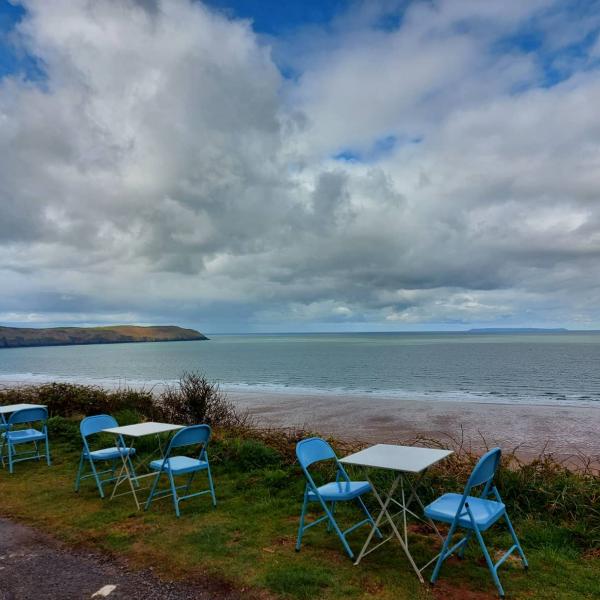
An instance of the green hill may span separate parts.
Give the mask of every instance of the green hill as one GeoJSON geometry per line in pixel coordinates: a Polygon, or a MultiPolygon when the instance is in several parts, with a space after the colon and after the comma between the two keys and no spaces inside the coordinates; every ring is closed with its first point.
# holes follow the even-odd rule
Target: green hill
{"type": "Polygon", "coordinates": [[[182,328],[175,326],[143,326],[119,325],[118,326],[92,327],[23,328],[17,327],[0,327],[0,348],[34,346],[97,344],[139,342],[155,342],[201,340],[207,340],[208,338],[196,330],[182,328]]]}

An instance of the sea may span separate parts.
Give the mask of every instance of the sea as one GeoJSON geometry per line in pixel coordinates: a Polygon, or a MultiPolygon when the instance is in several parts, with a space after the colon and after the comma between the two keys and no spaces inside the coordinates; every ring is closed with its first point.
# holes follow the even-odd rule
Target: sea
{"type": "Polygon", "coordinates": [[[0,349],[0,385],[65,381],[111,387],[125,386],[149,388],[175,384],[184,372],[200,372],[219,384],[224,391],[239,392],[249,391],[267,394],[302,394],[337,397],[355,396],[385,398],[391,401],[406,400],[600,406],[600,332],[569,332],[538,333],[473,333],[469,332],[417,333],[348,333],[211,335],[209,341],[197,341],[15,348],[0,349]]]}

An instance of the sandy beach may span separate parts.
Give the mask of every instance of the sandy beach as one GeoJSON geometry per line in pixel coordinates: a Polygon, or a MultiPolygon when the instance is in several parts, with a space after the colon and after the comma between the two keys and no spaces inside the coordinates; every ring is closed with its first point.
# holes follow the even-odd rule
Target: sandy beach
{"type": "Polygon", "coordinates": [[[228,396],[238,406],[249,410],[261,424],[269,426],[303,426],[322,433],[374,442],[398,442],[411,439],[418,435],[429,437],[451,445],[462,439],[465,445],[474,449],[497,445],[508,451],[517,448],[519,457],[530,458],[545,450],[562,459],[580,454],[600,460],[600,408],[577,406],[497,404],[487,403],[459,403],[444,401],[407,401],[355,396],[350,397],[286,394],[271,394],[250,391],[246,392],[228,392],[228,396]]]}
{"type": "MultiPolygon", "coordinates": [[[[283,393],[261,390],[233,390],[224,388],[226,395],[240,409],[249,411],[261,427],[301,427],[326,435],[368,442],[397,443],[410,441],[419,436],[434,439],[449,447],[462,443],[465,447],[480,450],[496,445],[501,446],[506,453],[516,449],[517,456],[530,460],[544,451],[572,463],[572,458],[582,456],[591,459],[594,465],[600,465],[600,407],[584,405],[478,403],[441,400],[407,400],[390,397],[352,395],[283,393]]],[[[11,388],[32,385],[31,381],[7,378],[0,383],[0,388],[11,388]]],[[[124,382],[102,383],[107,388],[121,387],[124,382]]],[[[158,394],[165,385],[155,384],[150,387],[158,394]]],[[[34,384],[43,383],[38,379],[34,384]]]]}

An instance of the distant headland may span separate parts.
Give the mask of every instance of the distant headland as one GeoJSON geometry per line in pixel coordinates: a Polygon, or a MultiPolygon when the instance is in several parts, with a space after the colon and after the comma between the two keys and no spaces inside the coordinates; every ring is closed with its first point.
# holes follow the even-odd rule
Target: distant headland
{"type": "Polygon", "coordinates": [[[505,328],[475,328],[467,330],[467,333],[549,333],[568,332],[569,330],[565,328],[533,328],[529,327],[517,328],[512,328],[509,327],[505,328]]]}
{"type": "Polygon", "coordinates": [[[114,326],[90,327],[25,328],[0,326],[0,348],[40,346],[76,345],[142,342],[157,342],[203,340],[209,339],[198,331],[174,326],[145,326],[118,325],[114,326]]]}

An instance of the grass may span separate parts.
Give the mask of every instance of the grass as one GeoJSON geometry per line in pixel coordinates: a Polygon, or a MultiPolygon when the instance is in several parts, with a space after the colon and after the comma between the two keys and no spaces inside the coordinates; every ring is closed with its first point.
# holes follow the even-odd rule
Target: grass
{"type": "MultiPolygon", "coordinates": [[[[470,599],[496,598],[495,589],[475,544],[471,545],[464,562],[452,559],[443,568],[439,585],[433,588],[418,583],[398,545],[387,545],[368,556],[359,566],[353,566],[336,538],[321,525],[307,531],[301,553],[293,551],[303,488],[301,472],[283,453],[257,439],[242,439],[219,432],[210,450],[218,501],[217,509],[212,508],[207,495],[182,503],[182,518],[176,519],[170,499],[158,500],[149,512],[136,512],[132,498],[125,496],[112,501],[100,499],[91,479],[85,481],[79,493],[72,492],[79,446],[71,420],[58,418],[53,423],[52,467],[33,461],[18,463],[14,476],[0,469],[0,514],[44,530],[74,546],[84,546],[116,556],[126,556],[133,568],[153,567],[155,573],[168,579],[196,580],[217,590],[232,587],[243,591],[248,598],[333,599],[470,599]]],[[[510,486],[518,485],[504,472],[502,484],[515,504],[507,503],[531,566],[527,574],[511,559],[499,571],[506,591],[511,598],[568,599],[591,599],[600,597],[600,556],[593,521],[569,513],[575,510],[559,492],[569,479],[547,486],[542,500],[555,511],[537,509],[538,498],[529,490],[530,513],[522,509],[524,502],[510,486]],[[549,500],[545,495],[556,488],[549,500]]],[[[457,492],[464,483],[463,473],[450,463],[445,471],[432,474],[424,487],[425,495],[437,494],[441,488],[457,492]]],[[[418,529],[413,532],[410,540],[417,563],[424,564],[439,549],[434,537],[418,529]]],[[[501,526],[486,536],[492,548],[507,548],[508,537],[501,526]]],[[[582,478],[587,494],[597,494],[599,483],[597,478],[582,478]]],[[[368,530],[362,529],[351,535],[351,544],[358,550],[368,530]]],[[[341,522],[351,523],[357,513],[343,509],[339,511],[341,522]]]]}

